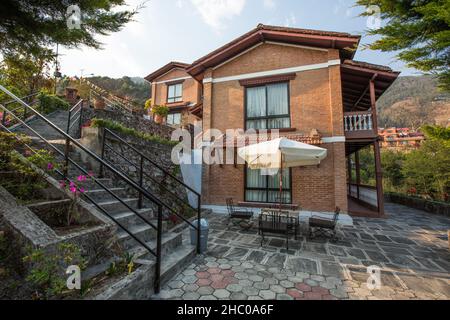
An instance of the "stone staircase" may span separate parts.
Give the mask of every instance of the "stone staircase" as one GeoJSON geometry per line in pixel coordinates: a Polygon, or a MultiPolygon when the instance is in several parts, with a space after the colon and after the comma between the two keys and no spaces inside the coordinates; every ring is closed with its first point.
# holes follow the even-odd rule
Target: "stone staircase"
{"type": "MultiPolygon", "coordinates": [[[[153,294],[152,281],[154,277],[154,270],[156,263],[156,258],[145,248],[135,240],[133,236],[146,243],[152,250],[156,252],[157,240],[157,231],[149,224],[144,221],[139,214],[154,225],[157,226],[156,211],[149,201],[145,202],[143,209],[138,209],[138,198],[131,196],[123,186],[123,181],[109,178],[97,178],[104,188],[94,181],[89,179],[82,184],[85,189],[85,195],[89,197],[126,229],[122,229],[118,224],[117,233],[117,243],[124,251],[132,255],[136,264],[142,266],[146,271],[146,285],[137,297],[129,287],[134,285],[138,287],[143,285],[140,283],[127,281],[126,291],[119,283],[125,279],[117,279],[118,285],[109,284],[107,288],[100,289],[96,298],[103,299],[115,299],[119,297],[126,298],[127,293],[133,299],[148,298],[153,294]],[[134,209],[139,215],[129,209],[134,209]]],[[[168,223],[164,221],[161,248],[162,254],[161,281],[167,281],[181,268],[194,257],[196,248],[182,235],[183,231],[178,228],[168,230],[168,223]]],[[[27,124],[60,150],[64,150],[65,141],[60,134],[41,119],[33,119],[27,124]]],[[[68,111],[58,111],[48,116],[49,120],[64,131],[67,125],[68,111]]],[[[51,148],[30,130],[20,126],[15,128],[14,132],[26,134],[31,137],[34,145],[39,148],[51,148]]],[[[84,279],[95,277],[108,269],[110,263],[105,263],[87,269],[84,274],[84,279]]],[[[92,171],[91,165],[82,161],[81,153],[71,147],[70,158],[87,171],[92,171]]],[[[83,173],[73,165],[69,165],[68,175],[72,181],[77,181],[77,177],[83,173]]],[[[89,200],[83,199],[94,208],[96,207],[89,200]]]]}

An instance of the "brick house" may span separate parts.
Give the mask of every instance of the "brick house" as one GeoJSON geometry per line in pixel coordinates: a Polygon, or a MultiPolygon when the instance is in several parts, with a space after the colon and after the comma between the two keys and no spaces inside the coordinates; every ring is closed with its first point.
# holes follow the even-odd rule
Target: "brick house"
{"type": "Polygon", "coordinates": [[[397,128],[394,127],[390,128],[379,128],[380,144],[381,148],[385,148],[390,150],[401,151],[406,151],[419,148],[424,140],[425,140],[425,136],[421,132],[415,131],[409,128],[397,128]]]}
{"type": "MultiPolygon", "coordinates": [[[[284,184],[283,199],[287,208],[299,208],[311,211],[333,211],[336,206],[355,215],[383,216],[384,212],[376,111],[375,102],[390,86],[400,74],[387,67],[354,61],[353,57],[360,41],[360,36],[344,33],[258,25],[255,29],[190,64],[170,63],[145,78],[152,83],[152,95],[154,104],[166,104],[175,112],[182,110],[180,123],[188,123],[195,118],[201,118],[203,131],[214,128],[224,132],[228,129],[278,129],[281,135],[291,139],[316,145],[328,149],[328,157],[317,167],[302,167],[289,169],[283,173],[284,184]],[[358,149],[373,145],[377,182],[376,188],[360,185],[358,149]],[[356,179],[352,175],[351,167],[356,167],[356,179]],[[171,87],[181,84],[181,99],[179,89],[171,87]]],[[[226,198],[230,197],[244,207],[266,207],[276,202],[278,177],[263,176],[243,165],[204,165],[202,183],[203,204],[224,206],[226,198]]]]}

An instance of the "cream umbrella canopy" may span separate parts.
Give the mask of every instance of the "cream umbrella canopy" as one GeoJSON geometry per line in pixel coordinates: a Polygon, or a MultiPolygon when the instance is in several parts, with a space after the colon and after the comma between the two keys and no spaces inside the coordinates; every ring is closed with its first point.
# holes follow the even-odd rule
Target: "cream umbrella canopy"
{"type": "Polygon", "coordinates": [[[247,162],[249,169],[279,169],[280,171],[279,177],[280,189],[280,207],[281,209],[283,183],[282,185],[282,170],[286,168],[302,166],[309,166],[318,165],[327,157],[327,151],[326,149],[303,143],[284,138],[280,138],[244,147],[238,149],[238,155],[247,162]]]}

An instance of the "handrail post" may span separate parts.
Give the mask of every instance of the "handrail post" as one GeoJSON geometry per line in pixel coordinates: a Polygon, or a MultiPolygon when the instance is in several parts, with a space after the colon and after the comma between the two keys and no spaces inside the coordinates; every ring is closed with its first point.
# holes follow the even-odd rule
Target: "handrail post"
{"type": "MultiPolygon", "coordinates": [[[[106,130],[102,130],[102,146],[101,155],[101,159],[104,160],[105,149],[106,137],[107,132],[106,130]]],[[[104,170],[103,163],[100,163],[99,178],[104,178],[104,170]]]]}
{"type": "Polygon", "coordinates": [[[201,252],[201,242],[200,244],[201,238],[201,204],[200,206],[201,201],[201,197],[198,193],[197,198],[198,198],[197,201],[198,201],[197,206],[197,244],[197,254],[200,254],[201,252]]]}
{"type": "Polygon", "coordinates": [[[82,123],[83,110],[83,106],[84,100],[82,100],[80,109],[80,113],[79,118],[80,116],[79,125],[79,136],[81,139],[82,133],[82,127],[83,121],[82,123]]]}
{"type": "Polygon", "coordinates": [[[156,295],[160,292],[161,281],[160,280],[161,271],[162,249],[162,244],[161,246],[162,238],[162,206],[158,204],[158,213],[157,234],[157,242],[156,259],[155,272],[155,276],[154,289],[156,295]]]}
{"type": "MultiPolygon", "coordinates": [[[[143,168],[144,160],[143,156],[141,156],[140,167],[139,185],[142,189],[143,187],[143,168]]],[[[138,208],[141,209],[142,209],[143,205],[143,195],[141,191],[140,190],[139,195],[138,208]]]]}
{"type": "MultiPolygon", "coordinates": [[[[64,178],[67,178],[68,176],[69,157],[70,142],[69,138],[66,138],[65,148],[64,155],[65,160],[64,164],[63,175],[64,173],[64,178]]],[[[69,136],[71,116],[71,111],[69,110],[67,123],[66,132],[69,136]]]]}

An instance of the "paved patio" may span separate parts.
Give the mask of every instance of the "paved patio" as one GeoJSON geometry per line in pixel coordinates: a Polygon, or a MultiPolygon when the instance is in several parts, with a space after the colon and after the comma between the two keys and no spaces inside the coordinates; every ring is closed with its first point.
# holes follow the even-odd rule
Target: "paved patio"
{"type": "Polygon", "coordinates": [[[450,252],[448,247],[447,232],[450,228],[450,219],[430,214],[395,204],[386,204],[387,219],[354,218],[354,226],[341,227],[338,233],[340,241],[333,243],[324,238],[308,239],[302,235],[296,242],[293,238],[290,242],[290,250],[286,252],[284,239],[268,236],[264,245],[260,247],[260,237],[255,229],[247,231],[228,223],[227,216],[212,214],[207,217],[210,223],[209,248],[206,254],[198,257],[180,274],[165,286],[158,298],[165,299],[203,300],[216,299],[237,299],[241,300],[270,299],[290,300],[301,299],[450,299],[450,252]],[[369,276],[367,266],[378,266],[381,270],[381,287],[370,290],[367,284],[369,276]]]}

